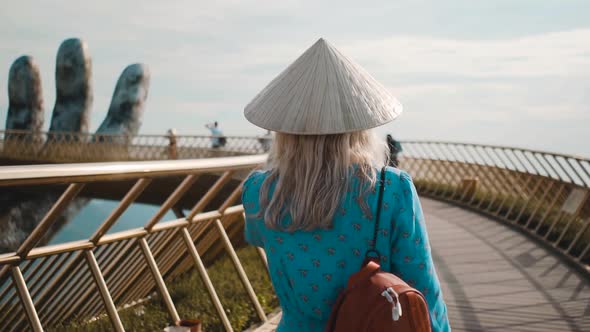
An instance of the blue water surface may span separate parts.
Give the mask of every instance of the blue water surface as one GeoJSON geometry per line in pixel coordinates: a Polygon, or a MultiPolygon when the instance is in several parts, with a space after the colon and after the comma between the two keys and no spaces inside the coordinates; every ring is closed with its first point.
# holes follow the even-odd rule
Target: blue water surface
{"type": "MultiPolygon", "coordinates": [[[[99,199],[91,199],[68,223],[64,225],[60,231],[54,235],[48,244],[57,244],[72,241],[81,240],[89,238],[108,216],[111,212],[120,203],[118,201],[99,199]]],[[[159,206],[138,203],[134,203],[126,210],[108,232],[109,234],[120,231],[141,227],[158,211],[159,206]]],[[[172,211],[168,211],[164,216],[161,221],[176,219],[172,211]]]]}

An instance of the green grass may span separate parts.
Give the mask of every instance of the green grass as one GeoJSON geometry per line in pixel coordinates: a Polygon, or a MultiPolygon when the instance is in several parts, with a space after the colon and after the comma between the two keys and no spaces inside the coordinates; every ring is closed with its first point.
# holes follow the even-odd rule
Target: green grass
{"type": "MultiPolygon", "coordinates": [[[[218,260],[208,268],[208,272],[234,330],[241,331],[259,321],[254,308],[246,293],[234,267],[229,257],[225,256],[218,260]]],[[[166,282],[172,299],[181,318],[189,318],[203,320],[203,331],[224,331],[223,326],[217,316],[217,312],[210,300],[205,287],[195,269],[191,270],[171,281],[166,282]]],[[[160,296],[156,295],[142,304],[118,311],[126,331],[162,331],[164,327],[170,325],[171,319],[160,296]]],[[[262,306],[267,313],[273,311],[279,304],[269,279],[268,274],[255,249],[249,246],[238,250],[238,255],[262,306]]],[[[78,319],[51,327],[46,331],[109,331],[113,329],[108,317],[102,316],[96,320],[89,322],[78,319]]]]}

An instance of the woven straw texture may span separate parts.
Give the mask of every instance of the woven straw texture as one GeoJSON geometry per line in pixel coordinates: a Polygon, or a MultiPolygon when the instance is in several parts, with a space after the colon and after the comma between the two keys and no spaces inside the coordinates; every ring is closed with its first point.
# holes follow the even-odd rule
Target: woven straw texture
{"type": "Polygon", "coordinates": [[[307,135],[334,134],[370,129],[391,121],[402,112],[402,106],[393,95],[362,68],[340,52],[332,45],[323,39],[319,40],[265,87],[244,109],[245,118],[257,126],[277,132],[307,135]]]}

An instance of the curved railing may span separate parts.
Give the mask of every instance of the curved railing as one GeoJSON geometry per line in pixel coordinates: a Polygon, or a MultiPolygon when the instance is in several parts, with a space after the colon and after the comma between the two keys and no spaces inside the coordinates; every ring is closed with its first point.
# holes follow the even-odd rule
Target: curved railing
{"type": "Polygon", "coordinates": [[[85,162],[118,161],[158,160],[167,159],[194,159],[237,155],[260,154],[268,150],[269,141],[267,137],[224,136],[226,143],[223,147],[213,147],[213,140],[217,138],[211,136],[167,135],[139,135],[133,136],[105,134],[33,132],[21,130],[0,131],[0,158],[24,161],[43,162],[85,162]]]}
{"type": "Polygon", "coordinates": [[[118,332],[124,330],[116,308],[147,297],[154,289],[158,291],[168,310],[172,322],[180,319],[165,283],[194,265],[206,286],[208,294],[226,330],[232,330],[228,317],[206,270],[204,261],[211,260],[224,250],[229,255],[259,318],[264,321],[266,317],[236,254],[230,238],[242,241],[243,209],[241,205],[234,205],[241,192],[241,182],[247,173],[265,162],[266,155],[174,161],[99,163],[56,165],[16,166],[0,168],[0,187],[26,190],[27,186],[35,185],[35,191],[62,188],[62,193],[31,233],[15,252],[0,255],[0,325],[4,331],[21,331],[27,328],[27,320],[35,332],[75,317],[88,319],[106,312],[118,332]],[[124,197],[88,239],[56,245],[37,246],[61,214],[83,194],[85,189],[99,184],[110,185],[116,181],[129,183],[124,197]],[[109,234],[107,232],[135,200],[153,185],[158,187],[158,182],[169,177],[182,178],[172,192],[164,196],[156,213],[140,228],[109,234]],[[161,221],[168,210],[173,210],[178,219],[161,221]],[[195,187],[203,193],[199,197],[186,197],[195,187]],[[212,207],[213,202],[223,191],[222,203],[212,207]],[[214,180],[198,181],[207,176],[214,180]],[[179,208],[181,200],[187,209],[179,208]]]}
{"type": "Polygon", "coordinates": [[[590,260],[590,160],[582,157],[509,147],[446,142],[418,141],[407,141],[403,143],[401,164],[414,178],[419,191],[423,194],[465,206],[502,220],[511,225],[525,232],[562,255],[567,260],[587,273],[590,260]]]}

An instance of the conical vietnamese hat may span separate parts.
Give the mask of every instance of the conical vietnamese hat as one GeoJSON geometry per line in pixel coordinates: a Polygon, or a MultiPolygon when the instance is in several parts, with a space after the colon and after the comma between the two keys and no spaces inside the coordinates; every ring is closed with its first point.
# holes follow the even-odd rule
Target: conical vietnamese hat
{"type": "Polygon", "coordinates": [[[245,107],[244,114],[247,120],[260,127],[276,132],[305,135],[316,135],[345,133],[373,128],[392,121],[402,112],[402,105],[388,90],[357,64],[337,50],[334,46],[321,38],[272,81],[245,107]]]}

